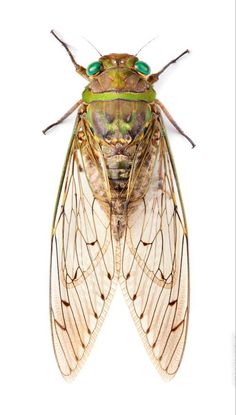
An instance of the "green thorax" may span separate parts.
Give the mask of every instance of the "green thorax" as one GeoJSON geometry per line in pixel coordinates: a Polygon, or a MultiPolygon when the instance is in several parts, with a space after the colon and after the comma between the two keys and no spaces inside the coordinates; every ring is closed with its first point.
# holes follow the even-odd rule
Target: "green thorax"
{"type": "Polygon", "coordinates": [[[83,91],[82,97],[83,101],[88,104],[89,103],[99,101],[111,101],[116,100],[137,101],[143,101],[148,103],[152,103],[155,99],[155,90],[151,89],[147,91],[139,93],[137,92],[115,91],[111,91],[99,93],[95,93],[90,90],[87,88],[83,91]]]}
{"type": "Polygon", "coordinates": [[[88,105],[87,112],[87,119],[95,137],[100,141],[104,143],[113,144],[119,143],[123,145],[133,142],[142,132],[148,125],[152,117],[151,114],[151,109],[149,104],[141,101],[134,101],[116,100],[114,101],[103,101],[93,102],[88,105]]]}
{"type": "Polygon", "coordinates": [[[124,54],[113,54],[104,56],[100,59],[102,70],[100,74],[96,75],[85,89],[82,96],[84,103],[90,103],[96,101],[106,101],[118,99],[133,101],[142,101],[150,103],[155,100],[155,92],[151,85],[147,80],[145,75],[138,73],[135,69],[135,63],[138,59],[132,55],[124,54]]]}
{"type": "Polygon", "coordinates": [[[132,55],[124,54],[110,54],[100,58],[99,62],[101,65],[100,72],[91,78],[89,85],[85,89],[82,96],[84,103],[88,104],[87,109],[87,119],[95,139],[100,142],[115,145],[126,145],[132,142],[143,133],[149,124],[151,119],[151,104],[155,99],[155,92],[151,84],[147,81],[147,77],[143,73],[139,73],[135,68],[138,58],[132,55]]]}

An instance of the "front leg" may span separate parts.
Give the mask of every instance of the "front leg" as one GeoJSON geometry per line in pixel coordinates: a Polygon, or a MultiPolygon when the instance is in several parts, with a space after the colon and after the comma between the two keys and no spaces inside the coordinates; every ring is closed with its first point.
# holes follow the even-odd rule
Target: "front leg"
{"type": "Polygon", "coordinates": [[[75,68],[77,73],[78,73],[86,79],[89,80],[90,78],[87,74],[85,68],[77,63],[67,44],[63,41],[59,37],[52,29],[51,31],[52,35],[58,40],[65,49],[67,52],[75,68]]]}
{"type": "Polygon", "coordinates": [[[160,70],[159,72],[149,75],[148,79],[147,77],[148,82],[152,83],[156,83],[154,82],[158,81],[160,75],[171,65],[175,63],[183,56],[188,53],[189,53],[189,50],[187,49],[177,57],[174,59],[173,59],[160,70]]]}

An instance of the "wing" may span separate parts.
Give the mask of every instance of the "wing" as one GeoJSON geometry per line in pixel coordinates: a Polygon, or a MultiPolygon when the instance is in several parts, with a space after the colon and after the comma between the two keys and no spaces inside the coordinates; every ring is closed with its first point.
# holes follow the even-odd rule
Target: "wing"
{"type": "Polygon", "coordinates": [[[147,349],[161,375],[167,379],[173,377],[179,368],[184,349],[187,330],[189,303],[189,281],[188,242],[186,222],[174,165],[161,116],[159,120],[159,139],[157,143],[157,156],[152,179],[150,186],[135,216],[128,218],[127,228],[124,245],[121,284],[135,323],[147,349]]]}
{"type": "Polygon", "coordinates": [[[114,272],[114,256],[110,225],[110,221],[102,211],[93,196],[88,184],[79,147],[78,135],[82,134],[79,120],[77,120],[69,147],[63,172],[58,195],[53,223],[51,246],[50,287],[50,307],[52,336],[55,354],[59,368],[63,376],[67,379],[73,378],[80,368],[94,341],[108,308],[116,283],[116,278],[114,272]]]}

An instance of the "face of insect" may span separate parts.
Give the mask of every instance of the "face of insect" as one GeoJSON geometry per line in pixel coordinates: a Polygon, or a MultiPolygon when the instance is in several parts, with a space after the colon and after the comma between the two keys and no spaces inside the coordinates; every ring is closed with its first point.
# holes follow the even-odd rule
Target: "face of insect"
{"type": "Polygon", "coordinates": [[[147,76],[150,72],[150,67],[135,56],[127,54],[111,54],[101,57],[98,62],[94,62],[87,67],[87,74],[91,77],[91,81],[83,93],[83,98],[84,102],[89,104],[87,108],[87,118],[95,137],[103,143],[114,144],[129,144],[145,130],[151,118],[151,111],[149,103],[155,98],[155,93],[151,85],[147,80],[147,76]]]}

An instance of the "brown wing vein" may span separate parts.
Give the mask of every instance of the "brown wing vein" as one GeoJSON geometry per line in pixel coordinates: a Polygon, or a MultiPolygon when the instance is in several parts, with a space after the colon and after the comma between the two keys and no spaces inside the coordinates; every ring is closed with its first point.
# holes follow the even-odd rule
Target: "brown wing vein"
{"type": "Polygon", "coordinates": [[[93,344],[105,316],[115,288],[117,278],[114,272],[114,255],[113,244],[109,220],[95,201],[83,170],[78,167],[83,164],[83,154],[77,146],[76,133],[80,127],[79,122],[75,127],[60,188],[61,192],[58,197],[57,207],[53,226],[52,239],[50,275],[51,275],[50,294],[50,304],[52,335],[55,353],[60,370],[64,377],[71,379],[78,372],[93,344]]]}
{"type": "Polygon", "coordinates": [[[160,133],[160,138],[157,144],[157,157],[152,179],[147,193],[138,211],[136,220],[128,217],[127,229],[124,241],[122,264],[122,287],[133,317],[145,345],[157,368],[166,379],[172,377],[177,371],[183,355],[187,328],[189,304],[188,296],[189,292],[188,245],[186,225],[182,202],[173,161],[161,116],[159,125],[160,133]]]}

